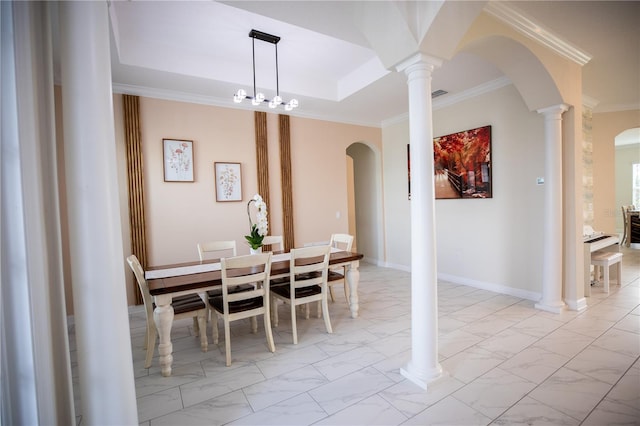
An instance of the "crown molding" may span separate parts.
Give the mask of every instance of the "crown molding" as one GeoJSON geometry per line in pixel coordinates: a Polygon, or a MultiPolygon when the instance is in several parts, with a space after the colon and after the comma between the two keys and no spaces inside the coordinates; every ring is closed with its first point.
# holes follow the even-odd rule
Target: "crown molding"
{"type": "Polygon", "coordinates": [[[606,105],[599,107],[595,108],[593,112],[596,113],[619,112],[624,111],[633,111],[637,110],[640,111],[640,103],[634,103],[632,104],[614,104],[606,105]]]}
{"type": "MultiPolygon", "coordinates": [[[[232,102],[227,98],[221,98],[171,90],[153,88],[135,85],[119,84],[112,84],[112,92],[116,94],[126,94],[165,100],[214,106],[224,108],[244,110],[256,110],[249,104],[237,104],[232,102]]],[[[352,125],[381,128],[380,123],[366,122],[360,122],[340,119],[339,117],[327,116],[305,113],[302,109],[293,113],[287,110],[286,115],[317,120],[334,122],[352,125]]],[[[279,113],[270,109],[263,111],[271,113],[279,113]]],[[[285,112],[281,109],[280,112],[285,112]]]]}
{"type": "Polygon", "coordinates": [[[531,18],[528,17],[523,13],[503,2],[494,0],[488,2],[484,10],[491,15],[533,40],[547,47],[556,53],[582,66],[589,62],[593,58],[589,54],[557,36],[550,31],[538,24],[531,18]]]}
{"type": "Polygon", "coordinates": [[[512,84],[511,80],[506,75],[498,78],[456,94],[447,95],[437,98],[433,103],[433,109],[438,110],[475,97],[501,88],[512,84]]]}
{"type": "Polygon", "coordinates": [[[409,120],[409,113],[407,112],[383,121],[380,126],[383,128],[389,127],[393,125],[405,122],[409,120]]]}
{"type": "Polygon", "coordinates": [[[143,86],[112,83],[112,89],[113,93],[134,95],[151,98],[175,101],[188,103],[192,103],[216,106],[239,109],[243,108],[230,103],[228,99],[224,100],[219,98],[171,90],[161,89],[143,86]]]}
{"type": "MultiPolygon", "coordinates": [[[[435,111],[481,95],[501,88],[512,84],[511,80],[504,76],[498,78],[459,93],[443,95],[432,101],[432,109],[435,111]]],[[[409,120],[409,113],[405,113],[381,122],[383,128],[409,120]]]]}
{"type": "Polygon", "coordinates": [[[598,100],[587,95],[583,94],[582,97],[582,102],[583,106],[593,111],[598,104],[599,104],[599,100],[598,100]]]}

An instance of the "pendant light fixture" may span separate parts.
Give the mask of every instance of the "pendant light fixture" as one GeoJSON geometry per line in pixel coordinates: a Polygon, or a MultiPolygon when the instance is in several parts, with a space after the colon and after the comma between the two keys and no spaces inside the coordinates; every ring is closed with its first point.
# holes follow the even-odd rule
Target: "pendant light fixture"
{"type": "Polygon", "coordinates": [[[287,102],[283,101],[279,94],[278,65],[277,44],[280,40],[280,37],[252,29],[249,34],[249,37],[252,38],[253,70],[253,96],[247,96],[245,89],[239,89],[233,97],[235,103],[240,103],[245,99],[251,100],[253,106],[258,106],[264,103],[268,104],[270,108],[275,108],[282,105],[286,111],[290,111],[297,107],[298,107],[298,102],[295,98],[287,102]],[[276,82],[276,96],[270,100],[265,98],[264,94],[256,91],[255,55],[255,41],[256,39],[274,44],[275,48],[276,82]]]}

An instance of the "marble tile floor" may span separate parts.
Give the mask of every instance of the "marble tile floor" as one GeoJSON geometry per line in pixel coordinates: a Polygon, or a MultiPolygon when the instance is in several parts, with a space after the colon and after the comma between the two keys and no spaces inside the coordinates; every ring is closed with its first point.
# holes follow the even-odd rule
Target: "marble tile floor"
{"type": "MultiPolygon", "coordinates": [[[[269,353],[260,320],[257,334],[251,334],[248,321],[232,323],[232,367],[225,367],[223,328],[220,322],[221,344],[209,346],[208,353],[202,353],[190,320],[175,322],[172,333],[174,348],[173,376],[166,378],[160,375],[156,353],[152,367],[145,370],[143,344],[145,320],[143,307],[131,307],[130,321],[139,421],[141,425],[606,425],[640,425],[640,249],[624,249],[622,286],[612,285],[609,296],[594,286],[586,311],[554,314],[534,309],[534,302],[448,282],[438,282],[440,363],[445,374],[425,391],[405,379],[399,371],[411,357],[410,310],[410,273],[361,264],[360,317],[351,319],[341,290],[335,292],[337,300],[329,305],[334,334],[326,334],[323,320],[312,315],[308,321],[298,316],[299,345],[292,345],[288,307],[280,305],[280,325],[274,329],[276,353],[269,353]]],[[[83,423],[76,389],[78,424],[83,423]]],[[[75,341],[71,327],[72,350],[75,341]]]]}

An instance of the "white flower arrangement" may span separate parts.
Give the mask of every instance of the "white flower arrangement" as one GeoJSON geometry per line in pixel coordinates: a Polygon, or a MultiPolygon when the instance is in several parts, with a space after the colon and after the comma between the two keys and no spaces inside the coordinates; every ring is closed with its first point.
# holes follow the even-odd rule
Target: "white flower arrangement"
{"type": "Polygon", "coordinates": [[[267,208],[266,204],[260,195],[256,194],[247,204],[247,210],[250,226],[250,235],[246,235],[245,237],[251,248],[255,250],[260,248],[265,235],[267,235],[268,231],[267,208]],[[257,208],[256,219],[256,223],[252,223],[250,207],[253,202],[257,208]]]}

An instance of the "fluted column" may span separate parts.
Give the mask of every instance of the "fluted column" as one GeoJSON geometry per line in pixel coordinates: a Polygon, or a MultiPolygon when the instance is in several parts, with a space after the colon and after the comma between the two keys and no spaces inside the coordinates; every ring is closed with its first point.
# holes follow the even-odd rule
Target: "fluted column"
{"type": "Polygon", "coordinates": [[[542,299],[534,306],[538,309],[558,313],[565,309],[565,305],[562,299],[563,266],[563,220],[562,213],[563,209],[562,196],[562,114],[569,108],[565,105],[561,104],[538,110],[538,113],[543,114],[545,119],[545,148],[544,237],[542,275],[542,299]]]}
{"type": "Polygon", "coordinates": [[[138,425],[124,270],[125,264],[121,231],[116,160],[116,150],[112,98],[108,8],[107,2],[59,2],[61,59],[62,97],[64,114],[65,162],[69,224],[69,238],[78,359],[78,374],[80,385],[82,423],[89,425],[101,424],[138,425]]]}
{"type": "MultiPolygon", "coordinates": [[[[123,98],[123,104],[127,169],[127,178],[129,193],[129,220],[132,252],[139,260],[144,269],[147,265],[147,251],[145,209],[144,176],[142,145],[141,139],[139,97],[125,94],[123,98]]],[[[142,295],[138,289],[136,293],[136,304],[143,304],[142,295]]]]}
{"type": "Polygon", "coordinates": [[[294,234],[293,193],[291,157],[290,126],[290,117],[287,115],[278,114],[279,126],[279,139],[280,155],[281,173],[283,228],[284,248],[286,252],[295,247],[294,234]]]}
{"type": "Polygon", "coordinates": [[[411,308],[412,356],[407,366],[401,369],[402,375],[423,388],[427,389],[427,384],[441,376],[442,370],[438,360],[437,274],[436,265],[435,194],[434,189],[432,104],[431,95],[431,80],[434,67],[441,65],[440,61],[422,54],[418,54],[398,66],[398,71],[404,71],[408,78],[410,135],[411,181],[411,289],[411,308]]]}

